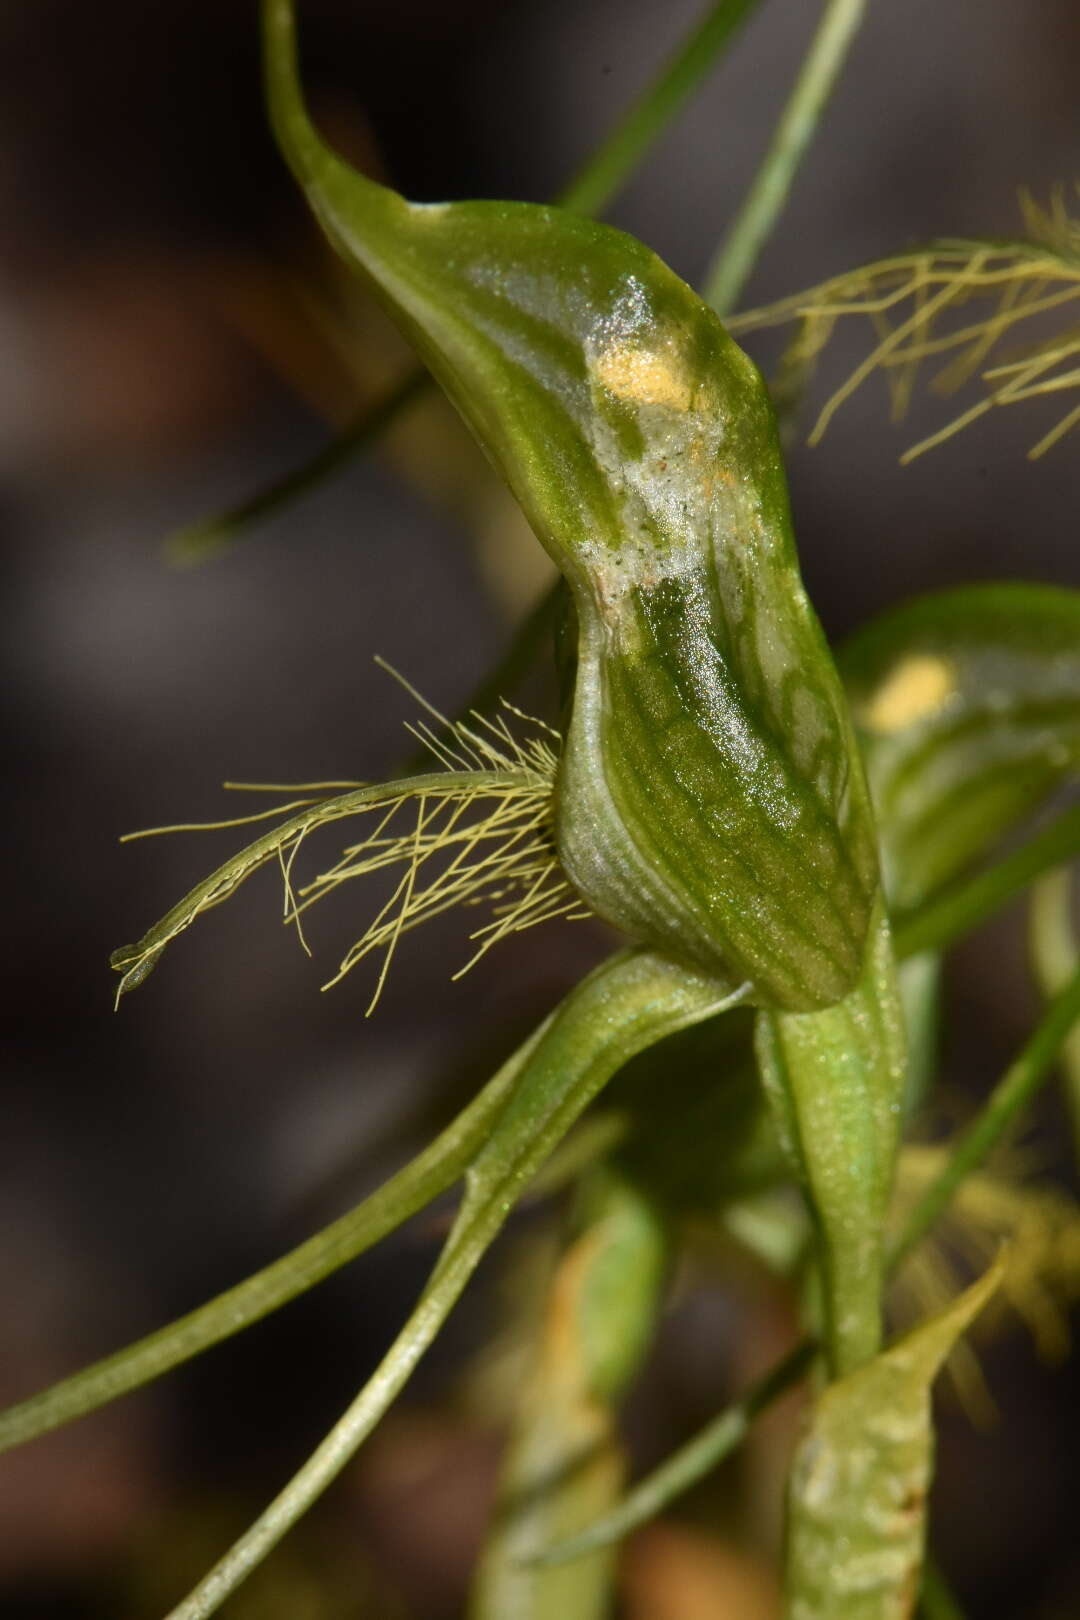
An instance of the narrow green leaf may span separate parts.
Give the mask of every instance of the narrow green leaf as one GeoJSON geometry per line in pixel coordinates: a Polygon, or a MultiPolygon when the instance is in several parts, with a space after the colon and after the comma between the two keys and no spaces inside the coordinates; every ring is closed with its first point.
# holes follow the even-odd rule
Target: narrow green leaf
{"type": "Polygon", "coordinates": [[[642,950],[629,950],[610,958],[576,987],[531,1040],[503,1109],[467,1170],[465,1193],[455,1223],[428,1283],[410,1317],[378,1369],[308,1461],[254,1525],[172,1613],[168,1620],[202,1620],[214,1612],[335,1478],[394,1399],[429,1346],[526,1185],[587,1104],[621,1065],[641,1049],[679,1028],[715,1014],[724,1004],[715,982],[642,950]]]}
{"type": "Polygon", "coordinates": [[[221,512],[188,525],[172,534],[165,542],[166,560],[180,568],[196,566],[232,546],[255,526],[327,480],[332,473],[380,436],[421,393],[428,380],[425,372],[415,370],[389,388],[386,393],[360,411],[353,422],[312,457],[253,496],[221,512]]]}
{"type": "Polygon", "coordinates": [[[858,979],[877,883],[876,845],[842,692],[799,577],[774,420],[762,380],[710,310],[644,246],[620,232],[547,207],[499,202],[414,206],[351,170],[326,147],[306,117],[297,75],[289,0],[264,0],[268,93],[278,140],[332,243],[366,276],[415,345],[503,476],[575,594],[580,636],[576,694],[560,775],[557,830],[562,864],[591,907],[633,936],[752,990],[765,1003],[799,1009],[832,1004],[858,979]]]}
{"type": "Polygon", "coordinates": [[[984,856],[1080,768],[1080,592],[1046,586],[1007,584],[964,587],[913,600],[870,623],[840,650],[838,660],[853,707],[880,830],[887,889],[894,914],[911,911],[984,856]]]}
{"type": "Polygon", "coordinates": [[[1002,859],[968,877],[957,880],[898,921],[895,932],[897,956],[907,959],[920,953],[943,949],[989,919],[1043,874],[1080,854],[1080,805],[1062,813],[1002,859]]]}
{"type": "Polygon", "coordinates": [[[900,1128],[905,1079],[905,1044],[903,1022],[887,921],[879,919],[860,985],[839,1005],[814,1014],[759,1014],[757,1033],[758,1061],[782,1142],[805,1189],[819,1229],[828,1355],[835,1376],[846,1372],[875,1355],[880,1344],[885,1232],[900,1128]]]}
{"type": "Polygon", "coordinates": [[[99,1408],[153,1380],[281,1307],[366,1251],[452,1185],[461,1175],[488,1135],[532,1049],[528,1042],[434,1141],[361,1204],[270,1265],[159,1330],[0,1413],[0,1452],[11,1449],[99,1408]]]}
{"type": "Polygon", "coordinates": [[[865,0],[826,0],[823,14],[787,104],[775,128],[768,152],[706,278],[703,297],[723,316],[734,310],[751,272],[782,211],[799,168],[842,69],[865,12],[865,0]]]}
{"type": "Polygon", "coordinates": [[[962,1181],[985,1160],[1010,1127],[1014,1126],[1050,1074],[1066,1040],[1080,1019],[1080,969],[1075,970],[1073,977],[1058,991],[1029,1040],[993,1090],[976,1119],[963,1134],[946,1166],[920,1199],[888,1257],[891,1270],[918,1244],[947,1208],[962,1181]]]}
{"type": "Polygon", "coordinates": [[[925,1323],[870,1362],[825,1389],[816,1402],[793,1463],[789,1484],[786,1559],[786,1620],[907,1620],[918,1593],[925,1520],[925,1502],[932,1471],[931,1384],[945,1358],[997,1287],[1001,1274],[1000,1263],[938,1316],[925,1323]]]}
{"type": "Polygon", "coordinates": [[[590,158],[584,169],[558,197],[559,207],[592,216],[601,213],[637,167],[645,153],[667,127],[710,69],[716,64],[760,0],[715,0],[670,59],[590,158]]]}

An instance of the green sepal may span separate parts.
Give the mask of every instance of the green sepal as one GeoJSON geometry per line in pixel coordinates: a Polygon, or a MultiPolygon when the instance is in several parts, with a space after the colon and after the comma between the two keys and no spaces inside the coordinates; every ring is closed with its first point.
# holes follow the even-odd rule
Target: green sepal
{"type": "Polygon", "coordinates": [[[817,1399],[793,1462],[789,1483],[784,1620],[908,1620],[917,1596],[925,1530],[925,1502],[932,1471],[931,1385],[945,1358],[993,1293],[1001,1278],[1000,1262],[939,1315],[926,1322],[864,1366],[829,1386],[817,1399]]]}
{"type": "Polygon", "coordinates": [[[879,913],[859,985],[837,1006],[813,1014],[760,1013],[756,1031],[758,1063],[781,1141],[804,1188],[819,1231],[827,1349],[834,1375],[844,1373],[875,1355],[880,1344],[885,1232],[902,1116],[906,1066],[904,1023],[887,920],[879,913]]]}
{"type": "Polygon", "coordinates": [[[842,648],[837,658],[851,701],[876,812],[890,905],[894,915],[912,910],[985,855],[1041,805],[1080,765],[1080,592],[1042,585],[992,584],[954,589],[913,600],[870,623],[842,648]]]}
{"type": "Polygon", "coordinates": [[[761,1003],[801,1010],[836,1003],[858,979],[877,882],[876,841],[841,688],[799,576],[774,417],[761,377],[709,308],[645,246],[621,232],[556,209],[520,203],[476,202],[416,206],[351,170],[326,147],[307,118],[299,86],[290,0],[264,0],[270,108],[279,142],[328,237],[382,298],[477,437],[573,590],[580,624],[575,701],[560,772],[557,829],[564,869],[593,909],[635,938],[749,990],[761,1003]]]}

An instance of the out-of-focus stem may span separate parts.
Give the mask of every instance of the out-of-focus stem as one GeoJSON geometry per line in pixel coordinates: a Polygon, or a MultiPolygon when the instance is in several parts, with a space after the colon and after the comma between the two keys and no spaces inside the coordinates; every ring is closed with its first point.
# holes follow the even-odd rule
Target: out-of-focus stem
{"type": "Polygon", "coordinates": [[[667,127],[725,50],[738,28],[761,0],[718,0],[637,100],[632,104],[580,173],[557,198],[561,206],[587,215],[600,213],[619,189],[630,179],[642,158],[667,127]]]}
{"type": "Polygon", "coordinates": [[[431,379],[425,371],[416,368],[392,386],[382,396],[363,408],[345,429],[314,456],[251,497],[215,515],[175,532],[165,543],[166,560],[184,568],[198,564],[224,550],[253,528],[329,478],[337,469],[375,441],[423,391],[431,379]]]}
{"type": "Polygon", "coordinates": [[[827,0],[823,15],[768,150],[749,191],[707,275],[702,296],[723,316],[735,308],[746,282],[784,206],[793,183],[864,14],[866,0],[827,0]]]}
{"type": "Polygon", "coordinates": [[[960,1139],[943,1171],[921,1198],[910,1215],[902,1235],[889,1254],[890,1269],[896,1267],[944,1213],[964,1179],[985,1160],[1044,1083],[1065,1042],[1080,1017],[1080,968],[1063,989],[1057,994],[1034,1033],[990,1095],[975,1121],[960,1139]]]}
{"type": "Polygon", "coordinates": [[[923,951],[942,949],[987,920],[1043,873],[1080,854],[1080,805],[1066,812],[1007,857],[977,876],[959,881],[912,914],[894,920],[894,942],[898,957],[902,959],[923,951]]]}
{"type": "MultiPolygon", "coordinates": [[[[1080,965],[1080,957],[1072,915],[1073,888],[1072,873],[1067,866],[1045,874],[1034,886],[1031,899],[1031,949],[1036,975],[1044,995],[1049,998],[1061,990],[1080,965]]],[[[1065,1094],[1072,1124],[1076,1157],[1080,1164],[1080,1026],[1066,1038],[1061,1055],[1065,1094]]]]}

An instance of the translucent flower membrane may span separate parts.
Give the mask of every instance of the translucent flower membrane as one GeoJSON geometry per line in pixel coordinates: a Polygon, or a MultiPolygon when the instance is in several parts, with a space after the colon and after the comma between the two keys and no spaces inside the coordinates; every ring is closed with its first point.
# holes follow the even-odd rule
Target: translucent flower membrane
{"type": "MultiPolygon", "coordinates": [[[[976,381],[982,397],[907,450],[900,459],[906,464],[994,409],[1080,389],[1080,221],[1068,214],[1064,191],[1057,190],[1045,210],[1024,194],[1021,205],[1029,241],[942,240],[918,251],[882,259],[779,302],[729,319],[728,328],[736,334],[798,321],[799,329],[784,358],[778,391],[787,397],[802,391],[842,316],[857,316],[869,321],[879,341],[825,403],[809,437],[818,443],[836,412],[875,371],[886,376],[894,421],[905,415],[926,361],[944,361],[930,382],[933,391],[947,396],[976,381]],[[970,305],[987,306],[967,319],[970,305]]],[[[1028,450],[1037,459],[1080,423],[1080,403],[1070,409],[1028,450]]]]}
{"type": "Polygon", "coordinates": [[[306,951],[302,920],[307,909],[351,880],[389,869],[402,870],[397,886],[323,988],[334,985],[371,952],[383,955],[368,1014],[376,1007],[399,939],[407,931],[455,906],[487,906],[492,917],[469,935],[475,951],[453,977],[460,977],[502,938],[556,918],[583,918],[590,914],[562,874],[555,854],[552,804],[559,734],[505,702],[494,720],[473,713],[468,721],[450,722],[402,681],[437,723],[437,731],[426,720],[406,727],[440,767],[437,772],[372,786],[338,782],[294,786],[229,783],[236,791],[310,793],[248,817],[151,829],[128,838],[178,831],[238,826],[293,812],[289,819],[223,864],[139,941],[114,953],[111,964],[123,974],[117,997],[141,983],[169,943],[200,915],[223,901],[256,869],[277,859],[284,884],[284,921],[294,927],[306,951]],[[324,824],[356,816],[374,817],[370,832],[345,848],[337,862],[300,886],[294,884],[294,864],[307,835],[324,824]],[[529,729],[521,738],[510,729],[511,716],[529,729]],[[324,797],[321,789],[347,787],[345,794],[324,797]]]}

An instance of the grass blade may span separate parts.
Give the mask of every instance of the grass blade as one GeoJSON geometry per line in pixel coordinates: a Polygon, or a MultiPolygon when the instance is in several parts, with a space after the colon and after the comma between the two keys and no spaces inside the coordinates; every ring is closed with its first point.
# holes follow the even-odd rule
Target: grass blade
{"type": "Polygon", "coordinates": [[[826,0],[823,17],[798,75],[793,92],[776,127],[770,147],[747,196],[705,280],[703,296],[722,317],[732,311],[785,204],[795,178],[863,17],[866,0],[826,0]]]}

